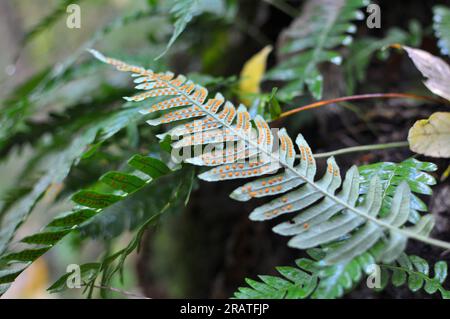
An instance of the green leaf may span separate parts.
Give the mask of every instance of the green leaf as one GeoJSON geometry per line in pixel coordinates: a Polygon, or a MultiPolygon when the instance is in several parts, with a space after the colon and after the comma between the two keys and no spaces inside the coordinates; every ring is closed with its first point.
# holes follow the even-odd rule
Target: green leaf
{"type": "Polygon", "coordinates": [[[289,267],[285,266],[287,267],[278,267],[276,268],[278,272],[286,278],[295,283],[303,282],[304,281],[309,278],[309,274],[308,276],[305,272],[293,267],[289,267]]]}
{"type": "Polygon", "coordinates": [[[405,272],[401,270],[397,269],[394,269],[393,271],[392,278],[392,282],[395,287],[403,286],[402,285],[406,283],[407,277],[407,276],[405,272]]]}
{"type": "Polygon", "coordinates": [[[138,170],[143,172],[153,178],[157,178],[161,176],[166,175],[172,171],[161,161],[157,159],[149,157],[144,156],[137,154],[128,161],[128,165],[138,170]]]}
{"type": "Polygon", "coordinates": [[[121,190],[127,193],[131,193],[143,187],[146,182],[140,178],[136,176],[115,171],[111,171],[100,177],[100,181],[106,184],[115,189],[121,190]]]}
{"type": "Polygon", "coordinates": [[[411,291],[415,292],[423,288],[427,294],[435,294],[438,290],[441,294],[442,298],[449,298],[449,292],[443,286],[444,282],[447,277],[447,266],[446,262],[442,261],[437,262],[434,267],[434,277],[430,277],[429,272],[429,266],[427,261],[417,256],[408,256],[403,253],[394,264],[388,265],[380,265],[385,272],[390,270],[393,272],[392,279],[393,286],[399,287],[407,282],[408,287],[411,291]]]}
{"type": "Polygon", "coordinates": [[[52,247],[49,246],[47,247],[28,249],[26,249],[16,253],[11,253],[1,256],[0,261],[1,262],[8,262],[12,261],[17,262],[28,262],[33,261],[40,257],[45,253],[52,247]]]}
{"type": "Polygon", "coordinates": [[[269,108],[270,118],[273,120],[278,119],[282,112],[282,110],[278,101],[276,98],[276,96],[277,88],[273,88],[271,94],[269,97],[269,108]]]}
{"type": "Polygon", "coordinates": [[[422,288],[424,282],[423,278],[416,274],[411,274],[408,279],[408,286],[411,291],[415,292],[422,288]]]}
{"type": "Polygon", "coordinates": [[[110,194],[101,193],[93,191],[86,190],[82,190],[72,195],[71,200],[80,205],[85,206],[90,208],[99,209],[107,207],[121,200],[122,196],[110,194]]]}
{"type": "Polygon", "coordinates": [[[429,272],[429,266],[426,260],[417,256],[410,256],[410,260],[415,268],[416,268],[416,270],[425,275],[428,276],[429,272]]]}
{"type": "Polygon", "coordinates": [[[175,20],[173,33],[165,49],[156,59],[158,59],[165,55],[181,34],[185,30],[186,26],[190,23],[192,19],[204,13],[208,12],[218,14],[223,14],[225,6],[223,0],[175,0],[172,8],[170,12],[175,20]]]}
{"type": "MultiPolygon", "coordinates": [[[[21,242],[33,245],[48,245],[44,247],[34,248],[26,248],[17,252],[13,252],[0,255],[0,266],[12,262],[26,263],[23,269],[20,270],[18,274],[25,269],[32,262],[41,256],[68,234],[75,229],[79,229],[79,225],[84,223],[96,216],[107,208],[129,197],[132,193],[120,196],[109,193],[101,193],[90,190],[81,190],[72,196],[73,201],[83,206],[94,208],[95,210],[75,208],[72,212],[67,213],[57,217],[46,226],[42,232],[25,237],[21,242]]],[[[171,172],[163,163],[158,160],[152,161],[150,157],[141,157],[134,157],[142,160],[133,163],[140,163],[139,167],[143,167],[152,170],[153,177],[155,181],[158,177],[162,176],[161,171],[165,174],[171,172]]],[[[182,183],[173,190],[175,196],[178,200],[178,196],[185,196],[184,189],[180,192],[180,187],[185,182],[189,182],[189,179],[182,179],[182,183]]],[[[153,222],[155,217],[168,208],[166,199],[166,207],[160,208],[160,212],[146,220],[144,225],[148,225],[153,222]]],[[[136,192],[148,185],[155,185],[148,180],[138,184],[132,184],[140,188],[133,191],[136,192]]],[[[1,287],[5,291],[8,287],[8,282],[4,279],[6,285],[1,287]]],[[[16,277],[9,276],[4,278],[9,278],[12,282],[16,277]]],[[[132,247],[134,247],[138,244],[138,240],[136,239],[132,247]]],[[[0,271],[11,271],[5,267],[0,271]]],[[[118,171],[111,172],[117,176],[118,171]]],[[[142,236],[143,229],[138,232],[142,236]]],[[[170,199],[168,203],[172,203],[172,199],[170,199]]],[[[102,178],[109,175],[105,174],[102,178]]]]}
{"type": "Polygon", "coordinates": [[[93,210],[87,209],[83,209],[67,213],[59,217],[57,217],[50,222],[47,227],[59,227],[63,228],[68,227],[72,227],[81,224],[87,220],[88,220],[98,213],[97,212],[93,210]]]}
{"type": "Polygon", "coordinates": [[[238,291],[234,293],[234,297],[240,299],[261,299],[279,299],[283,298],[290,299],[303,299],[309,296],[313,292],[317,285],[317,277],[309,274],[298,268],[285,266],[283,267],[276,267],[277,270],[284,278],[262,275],[258,277],[263,281],[259,282],[246,277],[245,282],[252,288],[242,287],[238,288],[238,291]]]}
{"type": "Polygon", "coordinates": [[[342,61],[342,56],[333,48],[343,45],[349,45],[352,41],[352,35],[356,30],[356,26],[350,21],[363,19],[364,15],[359,9],[367,5],[365,0],[337,0],[332,2],[324,0],[312,0],[305,2],[300,14],[280,36],[279,54],[281,62],[267,73],[266,79],[284,81],[288,82],[279,92],[280,99],[289,100],[304,93],[302,92],[305,85],[315,99],[320,99],[322,95],[323,77],[320,73],[318,67],[323,62],[330,62],[339,65],[342,61]]]}
{"type": "Polygon", "coordinates": [[[273,288],[280,290],[281,289],[286,289],[290,287],[291,285],[292,284],[288,281],[284,279],[277,277],[273,276],[262,275],[258,276],[262,281],[273,288]]]}
{"type": "Polygon", "coordinates": [[[434,279],[440,283],[443,284],[446,278],[447,278],[448,272],[447,268],[447,263],[443,261],[439,261],[435,263],[434,270],[434,279]]]}
{"type": "MultiPolygon", "coordinates": [[[[23,271],[23,267],[22,269],[14,269],[4,270],[0,271],[0,287],[5,284],[13,282],[17,277],[23,271]]],[[[0,296],[2,293],[0,289],[0,291],[0,296]]]]}
{"type": "Polygon", "coordinates": [[[29,236],[26,237],[21,240],[22,242],[30,244],[45,245],[52,245],[56,242],[57,242],[70,232],[70,230],[61,230],[59,231],[46,231],[29,236]]]}
{"type": "MultiPolygon", "coordinates": [[[[399,163],[383,162],[360,166],[359,169],[361,181],[360,194],[366,194],[371,180],[377,176],[380,178],[384,190],[382,199],[381,216],[386,216],[390,210],[395,189],[397,188],[401,181],[406,181],[414,193],[430,195],[431,191],[430,186],[436,184],[434,177],[425,172],[437,171],[437,166],[432,163],[419,161],[415,159],[409,159],[399,163]]],[[[427,206],[415,195],[411,193],[410,202],[410,221],[414,223],[418,222],[419,211],[427,211],[427,206]]]]}
{"type": "Polygon", "coordinates": [[[103,141],[111,137],[132,122],[138,121],[143,115],[138,112],[139,108],[132,108],[111,113],[103,119],[89,125],[82,131],[69,143],[45,155],[41,160],[43,167],[43,174],[33,187],[31,191],[25,194],[9,205],[6,210],[0,212],[0,216],[2,219],[2,228],[0,231],[0,254],[4,252],[19,226],[25,221],[37,202],[51,185],[61,183],[71,170],[72,165],[76,164],[87,150],[89,145],[95,141],[103,141]]]}

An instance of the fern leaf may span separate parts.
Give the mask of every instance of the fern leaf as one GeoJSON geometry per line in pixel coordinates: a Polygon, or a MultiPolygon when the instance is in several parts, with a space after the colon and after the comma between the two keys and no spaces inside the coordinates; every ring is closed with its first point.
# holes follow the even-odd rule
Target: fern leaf
{"type": "Polygon", "coordinates": [[[88,146],[96,140],[100,142],[109,138],[131,123],[137,121],[143,117],[138,112],[139,107],[127,109],[112,113],[105,118],[95,123],[84,128],[82,132],[78,133],[68,145],[64,145],[60,152],[55,154],[52,153],[46,154],[42,162],[45,165],[42,169],[44,173],[34,185],[30,191],[17,198],[15,202],[9,204],[0,211],[0,215],[2,218],[2,228],[0,232],[0,254],[5,252],[9,243],[20,225],[25,221],[36,203],[42,196],[50,185],[61,182],[69,173],[72,165],[79,161],[88,149],[88,146]]]}
{"type": "MultiPolygon", "coordinates": [[[[218,109],[212,109],[207,99],[207,90],[200,86],[169,73],[158,73],[106,57],[93,50],[94,55],[102,61],[115,66],[120,70],[133,72],[136,78],[144,78],[148,82],[166,82],[167,90],[153,89],[155,96],[186,99],[190,105],[178,109],[179,115],[172,121],[180,121],[196,112],[204,112],[198,120],[177,126],[174,130],[183,130],[183,127],[196,127],[196,134],[189,133],[182,138],[187,141],[183,146],[193,146],[196,139],[207,139],[205,148],[219,146],[219,154],[225,155],[210,161],[197,155],[190,163],[215,167],[201,174],[200,178],[209,181],[216,181],[272,174],[281,169],[285,170],[270,180],[264,177],[233,192],[233,197],[245,199],[249,197],[268,196],[284,190],[284,194],[268,203],[255,209],[249,216],[254,220],[266,220],[299,210],[302,227],[295,228],[295,234],[312,234],[317,235],[311,243],[293,239],[290,244],[299,248],[314,247],[320,244],[337,243],[336,247],[329,249],[323,262],[332,264],[352,259],[368,250],[380,241],[385,242],[385,259],[392,259],[401,253],[408,238],[412,238],[444,248],[449,248],[450,244],[439,240],[427,237],[433,222],[431,216],[422,217],[414,227],[406,227],[405,222],[409,219],[410,211],[409,205],[411,194],[407,183],[400,184],[395,190],[390,212],[387,216],[380,216],[382,201],[382,185],[378,177],[371,180],[366,195],[359,199],[360,176],[357,167],[352,167],[347,173],[341,190],[337,191],[341,185],[339,169],[332,158],[328,160],[327,170],[321,179],[316,180],[316,166],[311,150],[302,136],[298,135],[296,142],[301,154],[300,164],[294,166],[295,150],[291,139],[282,129],[279,138],[281,146],[273,151],[275,141],[262,117],[256,116],[254,122],[257,129],[253,131],[249,114],[243,104],[236,110],[232,104],[228,102],[228,110],[233,116],[219,116],[218,109]],[[223,129],[222,138],[209,144],[208,133],[213,129],[207,123],[220,125],[223,129]],[[236,141],[243,154],[239,159],[235,147],[227,148],[226,140],[236,141]],[[321,229],[333,229],[332,234],[321,229]],[[252,191],[257,184],[259,188],[257,192],[252,191]],[[197,107],[198,111],[192,111],[191,107],[197,107]]],[[[283,234],[284,223],[274,229],[283,234]]],[[[158,124],[150,120],[149,125],[158,124]]],[[[222,112],[226,110],[224,105],[222,112]]]]}
{"type": "Polygon", "coordinates": [[[426,172],[432,172],[437,170],[437,166],[432,163],[419,161],[412,158],[399,163],[384,162],[360,166],[359,169],[361,181],[360,193],[365,194],[369,186],[369,182],[378,175],[383,186],[383,201],[380,214],[382,216],[386,216],[390,209],[392,201],[392,197],[396,189],[401,181],[407,181],[411,191],[410,210],[409,221],[414,224],[420,219],[420,212],[427,212],[427,206],[415,193],[423,195],[431,195],[432,191],[430,186],[437,184],[435,178],[426,172]]]}
{"type": "Polygon", "coordinates": [[[316,0],[306,2],[303,8],[302,13],[281,36],[279,55],[282,61],[274,68],[267,73],[266,78],[272,80],[277,80],[289,82],[279,92],[278,96],[285,99],[291,99],[296,96],[303,94],[305,84],[315,99],[320,99],[322,95],[323,78],[318,69],[318,65],[323,62],[341,63],[342,58],[339,52],[332,50],[337,46],[350,44],[352,40],[351,33],[355,33],[356,27],[350,21],[357,19],[361,19],[365,16],[358,9],[369,4],[364,0],[316,0]]]}
{"type": "Polygon", "coordinates": [[[22,271],[32,262],[44,254],[69,233],[80,228],[80,225],[89,220],[117,202],[122,201],[131,195],[140,190],[154,180],[171,172],[171,170],[162,162],[156,159],[139,155],[136,155],[129,160],[128,164],[132,167],[136,169],[136,173],[141,173],[148,177],[146,178],[132,174],[109,172],[101,177],[100,181],[108,185],[112,191],[108,193],[101,193],[88,190],[82,190],[76,193],[72,196],[72,200],[78,205],[71,211],[56,218],[52,221],[40,232],[26,237],[21,240],[22,243],[28,244],[28,246],[22,250],[4,253],[0,257],[0,266],[3,268],[0,271],[0,296],[1,294],[2,285],[9,286],[22,271]],[[26,264],[18,271],[14,265],[12,269],[7,269],[8,264],[26,264]]]}
{"type": "Polygon", "coordinates": [[[402,254],[395,264],[389,265],[381,265],[382,268],[392,272],[391,282],[396,287],[398,287],[406,284],[409,289],[413,292],[415,292],[423,288],[426,293],[433,294],[439,291],[443,299],[450,299],[450,291],[445,289],[443,285],[448,275],[448,270],[447,263],[443,261],[436,262],[433,269],[434,274],[431,278],[430,269],[428,262],[422,258],[417,256],[407,256],[406,254],[402,254]]]}
{"type": "Polygon", "coordinates": [[[435,32],[435,35],[438,40],[438,45],[441,49],[441,53],[445,55],[450,55],[450,8],[443,6],[433,6],[433,12],[434,16],[433,17],[434,22],[433,24],[433,28],[435,32]]]}
{"type": "MultiPolygon", "coordinates": [[[[253,280],[245,279],[250,287],[241,287],[234,293],[234,297],[239,299],[256,298],[276,299],[280,298],[291,299],[303,299],[307,298],[318,299],[333,299],[341,297],[359,283],[362,279],[364,274],[369,274],[369,266],[375,263],[375,258],[372,252],[366,252],[362,255],[355,258],[348,262],[335,265],[327,266],[320,265],[319,261],[325,256],[323,250],[316,249],[306,251],[314,259],[306,258],[301,258],[295,261],[297,267],[276,267],[277,270],[284,278],[272,276],[258,276],[263,282],[259,286],[263,285],[270,286],[265,289],[259,289],[253,280]]],[[[373,248],[374,252],[378,248],[373,248]]]]}
{"type": "Polygon", "coordinates": [[[181,34],[194,17],[206,12],[218,13],[223,12],[225,6],[222,0],[175,0],[171,12],[175,20],[173,33],[165,49],[156,59],[158,59],[165,55],[181,34]]]}
{"type": "MultiPolygon", "coordinates": [[[[307,269],[303,269],[299,264],[299,267],[291,267],[285,266],[276,268],[282,277],[262,275],[258,278],[263,282],[258,282],[248,278],[244,281],[251,287],[240,287],[237,292],[234,293],[234,297],[238,299],[303,299],[308,297],[317,288],[318,279],[316,275],[309,273],[307,269]]],[[[304,260],[313,263],[308,258],[304,260]]],[[[296,261],[301,263],[301,260],[296,261]]]]}
{"type": "MultiPolygon", "coordinates": [[[[379,245],[370,251],[348,262],[330,266],[322,266],[315,260],[307,258],[302,258],[295,261],[297,267],[277,267],[276,269],[284,277],[268,276],[258,276],[262,283],[246,278],[247,287],[240,287],[233,297],[240,299],[256,298],[261,299],[287,299],[291,298],[298,299],[310,298],[315,299],[333,299],[341,297],[347,292],[360,283],[364,276],[371,273],[370,267],[376,263],[376,256],[382,247],[379,245]]],[[[443,287],[448,275],[447,262],[439,261],[434,265],[432,277],[427,261],[417,256],[408,256],[403,253],[397,261],[390,264],[379,264],[382,270],[381,279],[384,288],[389,281],[396,287],[406,285],[413,293],[423,289],[429,294],[439,292],[444,299],[450,298],[450,292],[443,287]]],[[[319,257],[324,251],[318,251],[319,257]]]]}

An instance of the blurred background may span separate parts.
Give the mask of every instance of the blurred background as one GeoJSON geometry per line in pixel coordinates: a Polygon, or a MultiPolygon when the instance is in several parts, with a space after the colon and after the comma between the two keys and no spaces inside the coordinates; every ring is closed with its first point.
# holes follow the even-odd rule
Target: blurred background
{"type": "MultiPolygon", "coordinates": [[[[19,200],[38,179],[52,171],[46,165],[51,154],[60,154],[76,135],[95,120],[123,107],[122,97],[133,92],[130,77],[95,61],[84,49],[94,48],[110,56],[158,70],[167,70],[185,74],[208,87],[211,92],[222,92],[229,100],[240,101],[245,93],[239,85],[240,73],[247,60],[266,46],[274,48],[267,60],[267,70],[275,67],[284,59],[278,50],[283,32],[301,13],[306,1],[282,0],[261,1],[241,0],[209,1],[210,8],[194,16],[182,34],[161,58],[154,59],[165,51],[174,27],[173,1],[165,0],[1,0],[0,5],[0,113],[11,115],[13,122],[3,121],[0,149],[0,193],[3,199],[2,218],[8,215],[8,203],[19,200]],[[81,28],[67,28],[68,4],[78,4],[81,10],[81,28]]],[[[66,272],[67,265],[97,262],[127,246],[135,237],[141,224],[160,209],[166,195],[179,185],[180,178],[190,183],[184,197],[189,200],[187,206],[182,202],[170,207],[156,224],[142,234],[138,253],[135,248],[125,260],[122,279],[115,275],[108,285],[137,295],[155,298],[189,297],[229,298],[246,277],[254,278],[259,274],[275,274],[274,266],[289,265],[302,254],[286,246],[286,239],[271,232],[272,223],[253,223],[248,218],[248,213],[261,202],[234,202],[228,195],[239,183],[232,182],[207,184],[196,180],[193,167],[185,167],[174,176],[168,176],[119,205],[113,205],[75,233],[71,233],[24,272],[2,298],[83,298],[82,289],[56,289],[51,295],[46,289],[66,272]]],[[[405,92],[429,94],[421,82],[421,77],[404,54],[382,48],[391,43],[400,43],[423,48],[434,54],[440,54],[432,27],[434,5],[450,5],[449,1],[381,1],[381,28],[369,29],[363,20],[354,22],[357,28],[352,44],[338,50],[344,58],[340,66],[328,63],[319,66],[324,78],[322,100],[352,94],[383,92],[405,92]]],[[[294,134],[301,131],[317,153],[350,146],[406,140],[408,129],[417,119],[427,117],[440,106],[408,100],[373,100],[326,107],[318,110],[300,113],[278,123],[294,134]]],[[[90,186],[106,171],[124,167],[127,159],[136,153],[157,155],[161,151],[154,135],[159,132],[140,121],[127,124],[111,138],[89,144],[93,152],[80,158],[61,182],[51,183],[14,236],[16,240],[39,230],[56,215],[71,208],[70,195],[79,189],[90,186]]],[[[434,196],[424,199],[440,221],[434,236],[449,240],[449,208],[450,188],[447,180],[434,188],[434,196]]],[[[406,148],[339,156],[338,161],[342,171],[351,166],[381,161],[401,161],[412,155],[406,148]]],[[[413,296],[406,290],[389,288],[378,294],[360,285],[349,297],[385,298],[413,296]]],[[[250,104],[258,108],[267,98],[274,86],[281,87],[280,82],[267,80],[261,83],[261,90],[250,96],[250,104]]],[[[306,94],[288,98],[280,96],[280,106],[284,110],[314,101],[315,96],[306,94]]],[[[413,243],[409,249],[430,261],[436,259],[436,250],[413,243]]],[[[90,296],[114,298],[134,297],[106,289],[95,289],[90,296]]],[[[434,174],[438,179],[449,163],[434,159],[440,169],[434,174]]]]}

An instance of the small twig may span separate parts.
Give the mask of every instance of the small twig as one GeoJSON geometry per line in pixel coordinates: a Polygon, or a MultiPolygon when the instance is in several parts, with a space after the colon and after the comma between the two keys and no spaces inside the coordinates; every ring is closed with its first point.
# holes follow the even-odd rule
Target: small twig
{"type": "MultiPolygon", "coordinates": [[[[316,158],[320,158],[333,156],[350,153],[356,152],[360,152],[372,150],[379,150],[383,149],[396,148],[406,147],[410,144],[406,141],[402,141],[400,142],[396,142],[380,144],[365,145],[350,147],[324,153],[318,153],[314,154],[315,159],[316,158]]],[[[297,155],[298,158],[301,155],[297,155]]]]}
{"type": "Polygon", "coordinates": [[[406,93],[374,93],[372,94],[366,94],[349,96],[326,100],[321,101],[310,104],[293,109],[285,112],[280,115],[279,119],[289,116],[296,113],[311,109],[320,107],[322,106],[340,102],[358,100],[378,98],[406,98],[419,100],[423,100],[435,103],[444,103],[446,101],[432,97],[406,93]]]}
{"type": "Polygon", "coordinates": [[[94,284],[89,285],[95,288],[108,290],[114,292],[119,293],[126,296],[135,298],[144,299],[153,299],[142,295],[136,294],[132,292],[127,291],[112,287],[94,284]]]}

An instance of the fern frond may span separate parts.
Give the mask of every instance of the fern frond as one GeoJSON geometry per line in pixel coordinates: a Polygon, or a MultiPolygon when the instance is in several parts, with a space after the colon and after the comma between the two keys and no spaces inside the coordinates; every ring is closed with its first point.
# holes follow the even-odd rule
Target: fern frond
{"type": "MultiPolygon", "coordinates": [[[[371,252],[367,252],[347,263],[323,267],[314,260],[307,258],[302,258],[295,261],[297,267],[276,267],[277,271],[284,277],[270,276],[258,276],[261,282],[250,279],[245,280],[249,287],[240,287],[233,297],[240,299],[303,299],[307,298],[318,299],[333,299],[341,297],[361,282],[365,275],[371,274],[371,266],[376,264],[376,249],[371,252]]],[[[381,281],[384,285],[382,289],[390,282],[396,287],[405,285],[413,292],[423,289],[429,294],[439,292],[444,299],[450,298],[450,291],[446,290],[443,286],[448,275],[446,262],[440,261],[435,264],[433,277],[430,273],[427,261],[417,256],[408,256],[402,253],[397,261],[391,264],[381,264],[381,281]]]]}
{"type": "Polygon", "coordinates": [[[101,142],[106,140],[131,123],[139,121],[143,116],[137,112],[139,108],[129,108],[112,113],[100,120],[84,127],[82,131],[75,135],[70,143],[64,145],[56,152],[53,151],[46,153],[40,161],[44,164],[41,168],[43,174],[33,186],[31,190],[0,210],[1,223],[0,238],[0,254],[4,253],[8,245],[18,228],[27,218],[38,201],[43,195],[50,185],[61,183],[69,173],[72,166],[76,164],[88,150],[88,146],[95,141],[101,142]]]}
{"type": "Polygon", "coordinates": [[[320,249],[315,249],[307,251],[311,258],[301,258],[295,261],[297,268],[289,267],[277,267],[277,270],[291,281],[287,281],[282,278],[267,276],[259,276],[263,283],[255,284],[255,281],[246,279],[247,284],[252,288],[244,287],[240,287],[233,296],[240,299],[253,298],[263,298],[267,299],[286,298],[305,299],[303,298],[322,299],[333,299],[341,297],[347,292],[357,285],[362,279],[364,275],[369,273],[371,265],[375,264],[376,259],[374,256],[382,245],[379,244],[371,250],[347,262],[341,263],[336,265],[324,266],[320,264],[320,260],[325,256],[324,251],[320,249]],[[284,274],[298,274],[294,280],[284,274]],[[280,282],[276,287],[273,283],[277,283],[280,282]]]}
{"type": "Polygon", "coordinates": [[[434,6],[433,9],[433,14],[434,14],[433,18],[434,22],[433,24],[433,28],[435,32],[435,35],[438,40],[438,45],[441,49],[441,53],[448,56],[450,55],[450,8],[445,6],[434,6]]]}
{"type": "MultiPolygon", "coordinates": [[[[133,12],[122,15],[103,26],[80,48],[58,64],[59,67],[47,68],[37,73],[10,92],[1,107],[0,118],[0,154],[5,154],[9,149],[18,144],[16,140],[25,139],[34,143],[39,134],[44,135],[45,125],[40,121],[37,125],[39,132],[29,123],[38,110],[42,116],[42,110],[49,105],[55,103],[59,104],[58,98],[64,101],[60,108],[64,113],[64,117],[71,115],[70,119],[78,118],[83,112],[71,113],[67,108],[73,105],[67,94],[60,96],[66,85],[72,92],[72,82],[98,73],[95,69],[96,65],[88,62],[77,63],[80,55],[84,52],[84,48],[92,46],[104,37],[120,28],[139,21],[154,14],[154,10],[146,10],[140,9],[133,12]]],[[[93,92],[92,103],[102,100],[102,104],[108,103],[115,97],[114,93],[105,96],[103,90],[93,92]]],[[[83,91],[79,96],[74,97],[73,101],[78,104],[87,91],[83,91]]],[[[67,5],[62,5],[65,14],[67,5]]],[[[54,132],[47,128],[51,135],[54,132]]],[[[64,2],[75,3],[69,1],[64,2]]]]}
{"type": "Polygon", "coordinates": [[[101,61],[115,66],[118,70],[132,72],[138,88],[145,92],[125,99],[129,101],[140,101],[152,97],[166,98],[161,102],[149,106],[145,113],[178,108],[148,122],[151,126],[193,118],[197,119],[175,127],[161,137],[168,135],[173,138],[183,137],[171,145],[176,149],[201,145],[207,147],[220,145],[215,151],[211,150],[184,160],[195,165],[215,167],[199,175],[202,180],[215,181],[252,177],[271,174],[282,168],[282,172],[274,176],[261,178],[236,189],[230,196],[238,200],[285,193],[269,202],[255,209],[250,215],[251,220],[268,220],[291,212],[302,211],[298,216],[275,227],[274,231],[283,235],[294,236],[289,242],[290,246],[302,249],[312,248],[324,244],[337,243],[332,249],[328,249],[323,264],[333,264],[350,260],[364,253],[380,241],[384,243],[380,259],[384,262],[392,262],[404,251],[408,237],[449,249],[450,244],[428,237],[434,223],[431,215],[422,217],[414,226],[406,227],[410,214],[410,188],[405,181],[398,185],[393,195],[389,213],[385,216],[380,215],[383,199],[383,187],[378,177],[372,178],[365,196],[359,199],[360,179],[358,170],[355,166],[350,169],[342,182],[337,164],[333,158],[328,159],[327,170],[321,180],[316,180],[316,166],[311,150],[300,133],[295,140],[301,155],[300,163],[294,166],[295,152],[294,144],[283,128],[279,133],[280,149],[273,151],[274,138],[267,123],[258,115],[253,119],[256,129],[252,131],[251,118],[244,105],[240,105],[237,109],[219,94],[207,101],[207,89],[188,80],[182,74],[177,77],[171,72],[158,73],[114,59],[108,58],[96,51],[90,51],[101,61]],[[223,145],[231,141],[236,142],[231,145],[223,145]]]}
{"type": "Polygon", "coordinates": [[[21,243],[29,244],[26,247],[18,251],[8,252],[0,255],[0,296],[2,289],[4,292],[20,273],[33,262],[49,250],[63,238],[71,232],[79,229],[81,225],[114,204],[124,200],[158,178],[172,172],[164,163],[157,159],[145,156],[135,155],[128,161],[128,165],[136,170],[136,174],[125,173],[112,171],[105,174],[98,180],[109,187],[110,191],[101,192],[90,190],[82,190],[76,193],[72,196],[72,200],[77,206],[71,211],[53,219],[43,230],[38,233],[22,238],[21,243]],[[21,264],[20,268],[16,267],[21,264]]]}
{"type": "Polygon", "coordinates": [[[175,0],[172,8],[170,12],[173,16],[175,20],[173,33],[165,49],[156,59],[158,59],[165,55],[193,18],[203,13],[209,12],[217,14],[219,13],[223,13],[225,9],[225,5],[223,0],[175,0]]]}
{"type": "Polygon", "coordinates": [[[234,293],[234,297],[238,299],[303,299],[309,297],[313,291],[317,288],[318,280],[317,275],[310,272],[310,267],[302,266],[307,264],[309,266],[313,264],[313,261],[309,259],[300,259],[296,261],[298,267],[291,267],[287,266],[275,268],[280,273],[282,277],[263,275],[258,276],[261,281],[260,282],[247,278],[245,280],[249,287],[240,287],[237,292],[234,293]]]}
{"type": "Polygon", "coordinates": [[[423,217],[413,226],[406,225],[410,215],[410,188],[406,182],[399,183],[393,195],[389,213],[385,216],[380,215],[383,198],[383,189],[379,178],[373,178],[370,182],[366,195],[360,198],[360,174],[355,166],[348,171],[344,180],[340,176],[339,169],[333,158],[328,159],[327,170],[321,179],[316,180],[316,166],[311,150],[301,134],[297,136],[296,143],[300,151],[300,163],[295,165],[295,150],[293,142],[284,129],[279,130],[280,148],[273,150],[275,139],[263,118],[257,115],[253,120],[256,129],[252,130],[251,118],[244,105],[240,105],[237,109],[219,94],[208,100],[206,89],[188,80],[182,75],[176,76],[172,72],[158,73],[114,59],[105,57],[101,53],[91,50],[93,54],[102,61],[115,66],[118,70],[132,72],[138,89],[143,89],[143,93],[125,99],[131,101],[141,101],[149,97],[159,97],[165,100],[149,106],[143,113],[151,113],[176,108],[155,119],[149,121],[150,126],[193,118],[197,119],[177,126],[159,137],[182,138],[172,144],[175,149],[203,145],[206,151],[184,160],[195,165],[214,167],[199,175],[201,179],[208,181],[218,181],[272,174],[281,169],[285,169],[274,176],[262,178],[248,183],[234,191],[231,196],[239,200],[285,193],[266,204],[255,209],[250,215],[251,220],[267,220],[289,213],[301,211],[297,217],[274,228],[277,233],[294,237],[289,242],[290,246],[302,249],[316,247],[320,245],[334,243],[334,247],[327,250],[323,264],[333,264],[350,260],[362,254],[379,242],[384,242],[381,260],[387,262],[395,260],[405,248],[407,239],[412,238],[444,248],[450,248],[450,244],[427,236],[434,224],[431,214],[423,217]],[[231,145],[223,145],[230,141],[235,142],[231,145]]]}
{"type": "Polygon", "coordinates": [[[341,45],[349,45],[352,40],[351,34],[356,31],[355,25],[350,21],[364,18],[364,14],[358,9],[369,4],[366,0],[315,0],[306,2],[303,8],[302,13],[281,36],[279,55],[282,62],[267,73],[266,78],[272,80],[288,81],[287,85],[279,91],[278,96],[285,99],[289,99],[302,94],[305,84],[315,99],[320,99],[322,95],[323,78],[318,68],[319,63],[328,62],[340,64],[342,60],[340,53],[332,49],[341,45]]]}
{"type": "Polygon", "coordinates": [[[395,287],[399,287],[405,285],[413,292],[415,292],[423,288],[426,293],[433,294],[439,291],[443,299],[450,299],[450,290],[446,290],[443,285],[448,275],[448,268],[447,263],[443,261],[439,261],[435,263],[433,271],[433,278],[430,274],[430,268],[428,262],[422,258],[414,255],[408,257],[406,254],[402,254],[395,264],[391,265],[381,265],[382,268],[392,272],[391,282],[395,287]]]}

